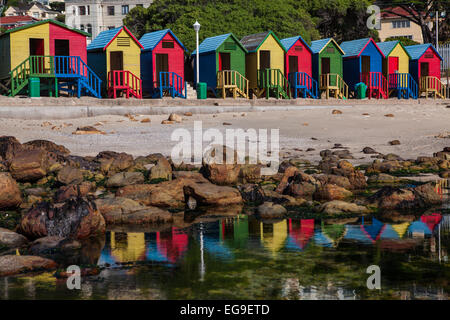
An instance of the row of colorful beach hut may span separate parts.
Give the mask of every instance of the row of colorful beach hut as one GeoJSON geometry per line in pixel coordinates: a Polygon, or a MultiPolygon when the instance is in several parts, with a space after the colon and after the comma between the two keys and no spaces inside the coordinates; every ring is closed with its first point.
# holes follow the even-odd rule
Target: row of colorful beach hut
{"type": "MultiPolygon", "coordinates": [[[[347,41],[339,44],[332,38],[313,41],[310,46],[300,35],[280,40],[272,31],[245,36],[240,40],[230,33],[208,38],[200,44],[198,54],[195,50],[191,56],[199,55],[200,82],[204,82],[213,96],[250,98],[253,94],[257,97],[295,98],[299,97],[316,99],[322,96],[345,99],[356,94],[357,88],[364,82],[368,98],[387,98],[394,95],[400,98],[417,98],[422,95],[446,98],[446,88],[440,78],[440,64],[443,59],[431,44],[418,45],[405,47],[398,41],[376,43],[370,38],[347,41]]],[[[186,98],[185,60],[186,48],[170,29],[145,34],[138,40],[125,26],[102,32],[86,47],[87,33],[70,28],[55,20],[45,20],[6,31],[0,37],[0,53],[3,61],[0,67],[0,89],[13,96],[28,90],[33,97],[40,90],[47,90],[49,95],[57,96],[61,90],[74,96],[91,95],[99,98],[106,93],[111,99],[120,96],[141,98],[145,96],[156,98],[167,96],[186,98]]]]}

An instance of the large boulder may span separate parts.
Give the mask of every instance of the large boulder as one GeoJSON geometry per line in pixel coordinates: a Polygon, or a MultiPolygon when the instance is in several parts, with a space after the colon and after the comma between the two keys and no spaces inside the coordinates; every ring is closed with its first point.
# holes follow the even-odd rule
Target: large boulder
{"type": "Polygon", "coordinates": [[[71,199],[63,203],[52,204],[48,203],[39,203],[32,207],[26,215],[22,219],[19,225],[18,232],[26,236],[31,239],[34,239],[46,236],[58,236],[66,238],[82,239],[105,234],[105,220],[98,210],[94,202],[81,198],[71,199]]]}
{"type": "Polygon", "coordinates": [[[283,176],[275,191],[282,194],[289,184],[289,179],[299,172],[299,170],[297,167],[293,166],[290,166],[286,168],[285,167],[283,176]]]}
{"type": "Polygon", "coordinates": [[[0,228],[0,245],[5,246],[9,248],[18,248],[28,243],[28,242],[27,238],[22,235],[5,228],[0,228]]]}
{"type": "Polygon", "coordinates": [[[18,274],[28,272],[35,271],[48,270],[55,269],[58,265],[52,260],[36,256],[29,256],[7,255],[4,256],[0,256],[0,276],[5,276],[18,274]]]}
{"type": "Polygon", "coordinates": [[[205,152],[202,162],[202,166],[201,171],[205,177],[213,183],[219,185],[232,185],[238,182],[239,175],[241,167],[237,162],[237,152],[225,146],[213,146],[212,148],[205,152]],[[227,160],[227,155],[231,159],[227,160]]]}
{"type": "Polygon", "coordinates": [[[159,179],[168,180],[172,180],[172,168],[169,162],[166,158],[160,158],[157,162],[155,166],[151,167],[149,176],[150,180],[155,180],[159,179]]]}
{"type": "Polygon", "coordinates": [[[246,184],[238,186],[238,190],[240,191],[242,197],[245,202],[254,203],[258,204],[264,202],[265,196],[264,192],[261,187],[257,184],[246,184]]]}
{"type": "Polygon", "coordinates": [[[23,148],[21,144],[15,137],[11,136],[0,136],[0,157],[8,161],[15,157],[16,154],[23,150],[23,148]]]}
{"type": "Polygon", "coordinates": [[[106,186],[110,188],[113,187],[123,187],[129,185],[140,184],[144,183],[145,179],[144,175],[140,172],[120,172],[107,179],[106,186]]]}
{"type": "Polygon", "coordinates": [[[55,201],[58,202],[64,202],[67,200],[71,198],[84,197],[88,195],[90,193],[95,191],[95,183],[93,182],[85,181],[80,184],[76,185],[72,184],[65,186],[61,186],[57,191],[55,195],[55,201]]]}
{"type": "Polygon", "coordinates": [[[381,189],[373,195],[368,199],[369,203],[378,207],[382,209],[408,209],[416,207],[417,203],[415,193],[410,189],[404,189],[387,186],[381,189]]]}
{"type": "Polygon", "coordinates": [[[31,150],[25,150],[21,151],[15,155],[13,159],[10,160],[10,171],[15,180],[22,181],[35,181],[40,179],[46,176],[49,166],[49,159],[46,151],[39,149],[33,149],[31,150]]]}
{"type": "Polygon", "coordinates": [[[187,184],[183,188],[185,199],[189,199],[190,196],[195,199],[199,205],[224,206],[235,204],[240,204],[244,202],[238,190],[234,188],[226,186],[218,186],[211,183],[198,183],[192,182],[187,184]]]}
{"type": "Polygon", "coordinates": [[[257,214],[263,219],[273,219],[282,218],[286,215],[287,211],[284,207],[278,204],[275,204],[271,202],[264,202],[264,203],[257,207],[257,214]]]}
{"type": "Polygon", "coordinates": [[[42,149],[49,152],[53,152],[60,155],[69,155],[70,151],[65,147],[61,145],[58,145],[50,141],[44,140],[33,140],[23,144],[24,147],[31,149],[35,148],[36,149],[42,149]]]}
{"type": "Polygon", "coordinates": [[[81,170],[77,168],[71,166],[68,166],[64,167],[60,170],[59,171],[57,175],[57,180],[61,183],[66,185],[73,184],[79,184],[84,181],[83,180],[83,174],[81,170]]]}
{"type": "Polygon", "coordinates": [[[318,207],[318,211],[325,214],[332,215],[345,213],[360,214],[364,214],[369,212],[369,210],[364,206],[359,205],[354,203],[347,202],[339,200],[332,200],[334,201],[327,202],[323,204],[318,207]]]}
{"type": "Polygon", "coordinates": [[[347,177],[337,175],[329,174],[324,174],[326,175],[321,175],[316,177],[317,179],[321,184],[321,185],[332,184],[342,187],[346,189],[351,189],[352,185],[347,177]]]}
{"type": "Polygon", "coordinates": [[[431,182],[415,187],[413,190],[414,193],[421,206],[427,206],[438,205],[442,203],[443,199],[441,195],[436,191],[437,187],[435,183],[431,182]]]}
{"type": "Polygon", "coordinates": [[[352,192],[346,189],[336,185],[332,184],[326,184],[317,189],[317,190],[314,194],[314,199],[319,200],[331,201],[334,200],[342,200],[352,196],[353,194],[352,192]]]}
{"type": "Polygon", "coordinates": [[[20,190],[16,182],[9,173],[4,172],[0,172],[0,209],[5,208],[16,207],[20,205],[22,201],[22,198],[20,190]]]}
{"type": "Polygon", "coordinates": [[[102,172],[107,173],[109,172],[114,173],[124,171],[128,169],[134,165],[134,161],[132,155],[125,153],[119,153],[111,151],[104,151],[99,153],[96,157],[96,161],[101,164],[100,169],[101,167],[102,172]]]}

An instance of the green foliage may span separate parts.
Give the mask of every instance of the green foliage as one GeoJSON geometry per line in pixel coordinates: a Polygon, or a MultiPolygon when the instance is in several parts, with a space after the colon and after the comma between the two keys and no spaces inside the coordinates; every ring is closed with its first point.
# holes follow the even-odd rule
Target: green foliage
{"type": "Polygon", "coordinates": [[[419,44],[419,43],[415,41],[408,38],[402,37],[390,37],[385,39],[385,42],[392,41],[400,40],[399,41],[401,42],[403,46],[407,46],[419,44]]]}

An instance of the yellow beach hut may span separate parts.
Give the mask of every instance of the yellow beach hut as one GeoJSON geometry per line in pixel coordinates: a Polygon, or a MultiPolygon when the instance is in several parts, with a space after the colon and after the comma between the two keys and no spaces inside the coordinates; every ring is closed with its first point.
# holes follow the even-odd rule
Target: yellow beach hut
{"type": "Polygon", "coordinates": [[[284,59],[286,50],[275,34],[271,31],[248,35],[241,39],[241,43],[248,52],[246,56],[246,77],[249,81],[249,86],[254,94],[259,97],[266,95],[266,98],[273,96],[277,98],[290,98],[291,93],[288,81],[284,75],[285,65],[284,59]]]}

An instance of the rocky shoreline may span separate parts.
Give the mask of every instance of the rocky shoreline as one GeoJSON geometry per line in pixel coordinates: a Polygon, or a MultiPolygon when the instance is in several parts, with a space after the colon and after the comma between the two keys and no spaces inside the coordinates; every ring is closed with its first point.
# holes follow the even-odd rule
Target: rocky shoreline
{"type": "MultiPolygon", "coordinates": [[[[320,151],[321,161],[315,165],[304,159],[290,158],[283,160],[276,175],[261,176],[262,164],[224,164],[204,163],[198,166],[187,164],[175,165],[171,159],[159,154],[152,154],[135,158],[129,154],[103,150],[94,157],[73,156],[66,147],[44,140],[38,140],[22,143],[12,136],[1,136],[0,144],[0,276],[61,267],[69,262],[84,265],[94,265],[96,261],[80,258],[79,252],[85,250],[101,251],[103,238],[107,229],[124,227],[137,228],[163,228],[172,226],[185,227],[201,219],[236,215],[241,213],[252,214],[265,221],[296,216],[306,213],[314,217],[338,219],[367,214],[381,215],[397,221],[408,217],[408,210],[442,205],[444,199],[441,186],[435,182],[418,182],[417,175],[434,173],[447,180],[450,174],[450,146],[427,157],[404,159],[394,154],[380,154],[369,147],[364,148],[363,153],[373,154],[373,163],[355,167],[347,160],[353,157],[345,147],[336,144],[333,149],[320,151]]],[[[224,156],[233,151],[221,146],[224,156]]]]}

